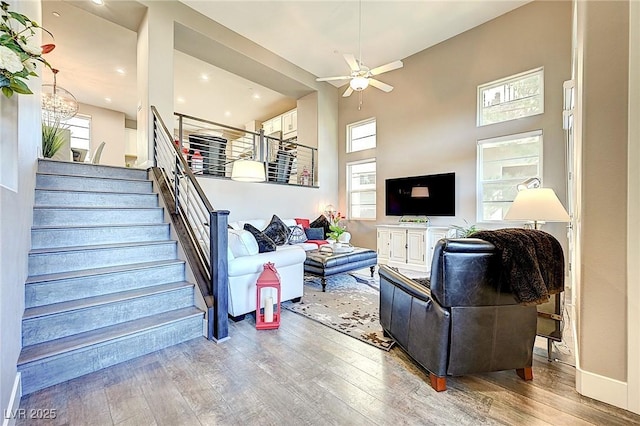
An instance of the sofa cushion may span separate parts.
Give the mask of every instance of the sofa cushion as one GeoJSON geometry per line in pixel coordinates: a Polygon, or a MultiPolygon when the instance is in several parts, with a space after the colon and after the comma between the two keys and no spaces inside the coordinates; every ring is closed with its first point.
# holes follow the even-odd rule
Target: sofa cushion
{"type": "Polygon", "coordinates": [[[259,253],[271,252],[276,250],[276,245],[274,241],[262,232],[249,223],[244,223],[244,229],[252,234],[256,241],[259,249],[259,253]]]}
{"type": "Polygon", "coordinates": [[[228,229],[228,245],[234,257],[238,257],[259,254],[259,247],[255,237],[254,237],[250,231],[243,230],[228,229]]]}
{"type": "Polygon", "coordinates": [[[305,233],[307,237],[308,240],[323,240],[325,239],[324,230],[321,226],[317,228],[311,228],[305,229],[305,233]]]}
{"type": "MultiPolygon", "coordinates": [[[[305,251],[297,245],[287,245],[283,246],[279,246],[277,250],[269,253],[261,253],[256,255],[237,258],[228,264],[228,273],[229,277],[236,277],[248,274],[259,274],[262,272],[264,263],[270,262],[275,264],[276,269],[284,268],[293,265],[299,264],[301,269],[306,257],[305,251]]],[[[302,280],[302,271],[300,271],[300,280],[302,280]]],[[[255,291],[253,294],[253,300],[255,303],[255,291]]]]}
{"type": "Polygon", "coordinates": [[[330,226],[329,220],[323,215],[321,215],[316,219],[310,223],[309,227],[312,228],[317,228],[321,227],[324,229],[324,233],[320,239],[325,239],[328,233],[331,232],[329,228],[330,226]]]}
{"type": "Polygon", "coordinates": [[[310,223],[309,219],[301,218],[295,218],[295,223],[302,226],[304,230],[310,227],[310,223]]]}
{"type": "Polygon", "coordinates": [[[302,225],[294,225],[289,227],[290,231],[291,231],[288,240],[289,244],[295,244],[304,243],[308,239],[302,225]]]}
{"type": "Polygon", "coordinates": [[[277,215],[273,215],[270,222],[262,232],[267,236],[273,240],[278,246],[283,245],[287,243],[290,232],[291,232],[288,227],[277,215]]]}

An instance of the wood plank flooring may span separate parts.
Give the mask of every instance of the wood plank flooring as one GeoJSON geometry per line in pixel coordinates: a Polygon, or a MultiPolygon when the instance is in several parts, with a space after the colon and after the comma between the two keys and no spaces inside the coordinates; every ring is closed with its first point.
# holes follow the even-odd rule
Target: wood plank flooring
{"type": "Polygon", "coordinates": [[[401,349],[395,347],[388,353],[356,340],[289,311],[283,311],[281,327],[277,330],[258,331],[252,318],[230,325],[231,340],[217,344],[201,338],[57,385],[22,398],[20,406],[29,418],[33,410],[56,409],[56,418],[52,420],[18,419],[17,425],[261,425],[432,425],[510,424],[525,425],[619,425],[640,424],[640,416],[579,395],[574,389],[575,369],[566,364],[546,362],[546,351],[537,350],[534,362],[534,381],[521,381],[513,371],[481,374],[448,379],[448,390],[438,394],[429,387],[427,373],[415,365],[401,349]]]}

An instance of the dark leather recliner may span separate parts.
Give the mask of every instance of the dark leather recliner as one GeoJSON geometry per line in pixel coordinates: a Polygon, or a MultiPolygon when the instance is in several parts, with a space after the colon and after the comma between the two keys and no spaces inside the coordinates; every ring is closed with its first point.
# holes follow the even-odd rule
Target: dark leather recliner
{"type": "Polygon", "coordinates": [[[379,269],[380,279],[380,322],[385,334],[391,336],[412,358],[429,372],[431,385],[437,391],[446,390],[446,376],[456,376],[474,373],[514,369],[525,380],[532,380],[532,356],[536,330],[536,306],[526,306],[518,304],[511,293],[499,290],[500,262],[494,246],[482,239],[441,239],[435,247],[432,265],[430,290],[383,264],[379,269]]]}

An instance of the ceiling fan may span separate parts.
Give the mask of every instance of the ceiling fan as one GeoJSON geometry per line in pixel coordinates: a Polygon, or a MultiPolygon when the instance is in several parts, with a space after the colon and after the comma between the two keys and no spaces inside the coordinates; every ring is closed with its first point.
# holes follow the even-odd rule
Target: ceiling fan
{"type": "Polygon", "coordinates": [[[362,18],[361,9],[361,1],[359,1],[359,57],[357,60],[353,54],[343,54],[344,58],[351,70],[350,75],[317,78],[316,81],[325,81],[350,80],[349,86],[343,94],[342,97],[348,97],[355,91],[360,92],[365,89],[370,85],[379,89],[385,92],[390,92],[394,87],[371,77],[403,67],[402,61],[398,60],[370,69],[362,63],[361,56],[361,22],[362,18]]]}

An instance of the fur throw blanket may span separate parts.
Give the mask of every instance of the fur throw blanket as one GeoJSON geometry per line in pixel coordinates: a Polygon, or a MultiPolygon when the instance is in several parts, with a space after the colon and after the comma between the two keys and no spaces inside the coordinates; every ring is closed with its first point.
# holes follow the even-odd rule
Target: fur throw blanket
{"type": "Polygon", "coordinates": [[[513,228],[476,232],[470,237],[481,239],[492,243],[498,251],[502,263],[501,268],[500,287],[502,291],[510,290],[518,303],[529,305],[545,303],[549,300],[550,295],[559,293],[564,290],[564,257],[561,245],[555,237],[543,231],[513,228]]]}

